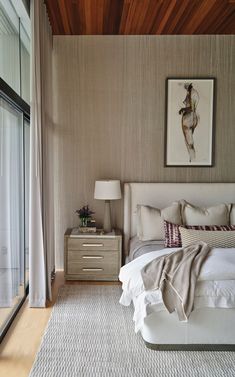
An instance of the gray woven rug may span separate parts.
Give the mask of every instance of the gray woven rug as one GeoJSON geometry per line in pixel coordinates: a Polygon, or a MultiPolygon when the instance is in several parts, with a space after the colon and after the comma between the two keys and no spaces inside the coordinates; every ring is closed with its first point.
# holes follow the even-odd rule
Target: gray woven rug
{"type": "Polygon", "coordinates": [[[29,377],[78,377],[116,377],[132,377],[136,376],[147,377],[157,376],[166,377],[197,377],[202,376],[215,377],[235,377],[235,352],[204,352],[154,351],[147,349],[141,337],[134,333],[134,325],[132,321],[133,310],[122,306],[118,303],[122,288],[117,286],[88,285],[64,286],[60,291],[58,299],[55,305],[33,367],[29,377]]]}

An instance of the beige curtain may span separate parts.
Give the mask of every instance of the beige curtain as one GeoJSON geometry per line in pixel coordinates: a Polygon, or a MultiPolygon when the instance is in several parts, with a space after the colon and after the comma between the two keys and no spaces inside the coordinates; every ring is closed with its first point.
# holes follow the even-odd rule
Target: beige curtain
{"type": "Polygon", "coordinates": [[[51,300],[51,275],[54,268],[54,236],[53,173],[53,134],[52,111],[52,34],[47,15],[46,8],[42,0],[31,1],[31,23],[32,21],[31,48],[31,127],[30,150],[30,208],[29,231],[29,304],[32,307],[45,307],[47,299],[51,300]]]}

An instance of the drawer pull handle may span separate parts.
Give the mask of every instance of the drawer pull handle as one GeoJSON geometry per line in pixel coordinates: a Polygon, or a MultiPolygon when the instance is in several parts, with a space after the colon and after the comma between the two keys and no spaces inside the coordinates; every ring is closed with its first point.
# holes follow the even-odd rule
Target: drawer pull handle
{"type": "Polygon", "coordinates": [[[94,247],[101,247],[105,246],[101,243],[83,243],[83,247],[91,247],[89,246],[94,247]]]}
{"type": "Polygon", "coordinates": [[[84,268],[81,270],[86,271],[103,271],[103,269],[101,268],[84,268]]]}
{"type": "Polygon", "coordinates": [[[88,256],[85,255],[81,257],[84,259],[102,259],[105,257],[101,256],[97,256],[99,255],[95,256],[91,256],[87,255],[88,256]]]}

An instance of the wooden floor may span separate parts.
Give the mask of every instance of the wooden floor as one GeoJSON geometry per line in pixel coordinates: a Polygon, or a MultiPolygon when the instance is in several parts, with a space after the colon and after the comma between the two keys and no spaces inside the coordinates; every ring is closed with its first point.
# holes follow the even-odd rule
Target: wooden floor
{"type": "MultiPolygon", "coordinates": [[[[9,305],[9,307],[0,307],[0,331],[3,329],[1,329],[5,324],[7,319],[14,313],[15,309],[21,301],[24,296],[25,289],[23,285],[19,285],[15,290],[17,294],[11,301],[9,305]]],[[[11,278],[12,273],[13,269],[0,269],[0,286],[3,285],[4,289],[7,289],[7,285],[9,280],[12,281],[11,278]],[[8,272],[9,276],[6,275],[8,272]]],[[[28,282],[29,275],[27,269],[26,274],[26,281],[28,282]]],[[[16,272],[17,275],[20,272],[16,272]]]]}
{"type": "MultiPolygon", "coordinates": [[[[31,368],[33,364],[36,353],[41,342],[41,339],[51,313],[51,311],[56,299],[59,287],[65,284],[62,270],[56,273],[56,277],[53,283],[53,299],[52,303],[49,303],[47,308],[44,309],[28,308],[28,300],[24,303],[6,336],[0,346],[0,377],[28,377],[31,368]]],[[[120,284],[113,282],[78,282],[75,281],[71,282],[66,282],[66,284],[120,284]]]]}

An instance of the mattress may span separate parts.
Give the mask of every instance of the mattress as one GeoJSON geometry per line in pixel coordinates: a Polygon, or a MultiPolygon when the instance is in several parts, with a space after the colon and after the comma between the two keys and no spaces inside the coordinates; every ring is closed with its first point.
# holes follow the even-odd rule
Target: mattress
{"type": "MultiPolygon", "coordinates": [[[[235,248],[223,249],[211,249],[206,261],[203,266],[200,273],[196,288],[194,306],[194,310],[205,308],[217,308],[230,309],[235,308],[235,248]]],[[[129,305],[133,300],[134,306],[134,313],[135,331],[137,332],[142,329],[144,323],[148,317],[154,313],[161,312],[165,312],[168,316],[172,316],[166,310],[163,304],[160,290],[146,291],[145,292],[141,275],[141,269],[152,260],[160,256],[180,249],[177,248],[156,250],[143,255],[121,268],[119,278],[122,283],[123,293],[120,300],[121,305],[129,305]]]]}

